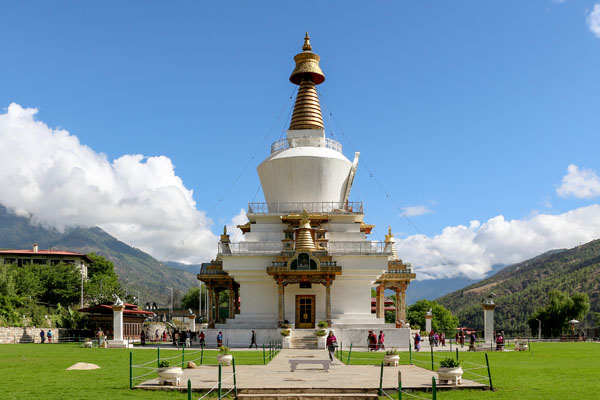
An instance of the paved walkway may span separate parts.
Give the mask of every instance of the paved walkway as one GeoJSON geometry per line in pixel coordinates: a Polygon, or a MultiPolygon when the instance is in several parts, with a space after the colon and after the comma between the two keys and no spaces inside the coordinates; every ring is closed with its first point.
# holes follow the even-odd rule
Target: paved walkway
{"type": "MultiPolygon", "coordinates": [[[[358,389],[377,390],[379,386],[380,366],[349,366],[342,364],[339,360],[335,360],[327,373],[320,365],[303,364],[294,372],[290,372],[289,359],[303,359],[326,360],[328,356],[326,350],[283,349],[268,365],[237,365],[236,370],[238,389],[317,389],[321,388],[358,389]]],[[[402,372],[402,385],[404,389],[423,389],[431,387],[432,376],[438,376],[434,372],[412,365],[402,365],[395,367],[384,367],[383,390],[391,390],[398,385],[398,371],[402,372]]],[[[207,391],[215,387],[218,383],[218,367],[204,365],[194,369],[185,369],[180,388],[169,386],[159,386],[157,378],[140,384],[135,388],[152,389],[185,389],[189,378],[194,391],[207,391]]],[[[222,371],[223,389],[227,390],[233,386],[232,366],[223,366],[222,371]]],[[[482,388],[486,386],[479,383],[463,379],[460,388],[482,388]]],[[[438,385],[441,389],[447,385],[438,385]]]]}

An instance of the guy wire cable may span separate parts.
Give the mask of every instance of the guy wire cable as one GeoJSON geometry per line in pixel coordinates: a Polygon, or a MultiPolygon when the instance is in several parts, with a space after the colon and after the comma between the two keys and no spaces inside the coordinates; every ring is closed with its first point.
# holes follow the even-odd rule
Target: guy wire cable
{"type": "MultiPolygon", "coordinates": [[[[254,152],[248,161],[244,166],[242,170],[225,191],[219,199],[209,211],[205,213],[205,219],[209,217],[215,209],[219,206],[230,191],[244,174],[252,161],[253,161],[265,142],[270,136],[277,123],[286,109],[294,94],[297,88],[295,86],[289,97],[284,105],[275,121],[254,152]]],[[[190,231],[179,244],[174,247],[164,258],[168,262],[168,258],[185,245],[185,241],[201,227],[205,225],[205,220],[203,220],[190,231]]]]}
{"type": "MultiPolygon", "coordinates": [[[[406,213],[397,203],[393,197],[389,194],[385,188],[379,181],[367,164],[362,156],[361,161],[369,173],[370,176],[376,183],[401,214],[411,226],[421,235],[426,238],[427,237],[418,227],[406,214],[406,213]]],[[[352,142],[346,134],[338,121],[331,111],[326,102],[321,91],[317,91],[319,96],[322,98],[327,111],[333,120],[338,125],[338,129],[346,139],[352,148],[356,153],[356,149],[352,142]]],[[[449,265],[458,266],[455,262],[450,261],[441,250],[430,241],[427,245],[431,246],[449,265]]]]}

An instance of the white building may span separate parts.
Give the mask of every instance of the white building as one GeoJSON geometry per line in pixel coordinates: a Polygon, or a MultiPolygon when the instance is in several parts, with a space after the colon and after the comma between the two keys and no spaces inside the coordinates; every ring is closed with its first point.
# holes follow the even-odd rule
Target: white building
{"type": "Polygon", "coordinates": [[[296,66],[290,78],[299,88],[287,137],[272,144],[271,154],[257,167],[266,203],[249,203],[247,213],[248,223],[238,226],[244,233],[245,241],[231,244],[226,231],[221,237],[217,259],[203,265],[198,278],[207,285],[209,296],[209,327],[220,329],[272,329],[289,322],[293,329],[311,329],[320,320],[329,321],[340,340],[340,330],[359,329],[366,339],[367,329],[392,329],[404,327],[404,290],[414,275],[410,267],[397,258],[391,231],[384,242],[376,242],[366,239],[374,226],[364,223],[363,203],[349,201],[354,176],[358,165],[359,153],[355,153],[352,161],[345,157],[340,143],[326,136],[316,86],[326,80],[319,66],[319,56],[312,51],[307,34],[301,53],[294,57],[296,66]],[[385,324],[383,312],[383,290],[394,287],[398,295],[397,324],[385,324]],[[229,318],[219,318],[214,293],[229,290],[229,318]],[[377,314],[371,314],[371,287],[378,287],[377,314]]]}
{"type": "Polygon", "coordinates": [[[37,244],[34,244],[32,250],[26,250],[22,249],[16,250],[0,250],[0,264],[14,264],[20,266],[27,264],[46,264],[55,265],[61,263],[75,265],[80,271],[83,277],[87,279],[88,273],[88,266],[93,262],[87,255],[78,253],[56,250],[40,250],[37,244]]]}

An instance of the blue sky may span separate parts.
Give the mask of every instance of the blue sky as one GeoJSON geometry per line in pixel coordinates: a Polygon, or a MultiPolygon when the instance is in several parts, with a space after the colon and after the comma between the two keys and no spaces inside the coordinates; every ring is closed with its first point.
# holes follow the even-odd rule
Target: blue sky
{"type": "MultiPolygon", "coordinates": [[[[307,30],[327,79],[319,88],[324,114],[332,113],[336,123],[325,115],[326,132],[341,142],[349,159],[356,148],[362,155],[351,199],[365,201],[366,221],[377,225],[373,240],[382,240],[389,223],[399,238],[406,259],[434,275],[481,274],[494,263],[515,261],[555,247],[569,247],[600,236],[600,231],[588,225],[600,215],[595,207],[600,191],[597,185],[600,76],[600,4],[597,0],[525,1],[329,2],[56,2],[13,2],[3,4],[0,13],[3,61],[0,65],[0,107],[7,116],[10,103],[39,110],[28,117],[33,131],[37,120],[52,129],[63,128],[93,152],[78,157],[79,168],[102,152],[116,176],[122,176],[112,162],[126,155],[162,156],[160,166],[123,178],[125,182],[157,181],[148,170],[170,175],[167,157],[175,168],[171,186],[192,190],[198,214],[189,221],[203,221],[202,211],[208,211],[213,224],[197,243],[159,247],[160,233],[139,239],[139,232],[157,224],[165,215],[148,212],[144,223],[131,219],[107,218],[102,205],[74,202],[57,214],[39,205],[45,197],[0,197],[0,202],[43,223],[61,225],[53,216],[74,216],[70,223],[98,225],[157,256],[197,262],[191,253],[207,255],[206,244],[252,200],[262,201],[256,167],[268,154],[270,144],[283,134],[293,102],[288,99],[295,86],[287,81],[307,30]],[[502,215],[510,239],[521,241],[509,221],[522,222],[527,245],[490,250],[495,244],[472,256],[486,258],[484,264],[461,257],[486,240],[497,242],[501,236],[484,239],[481,230],[494,230],[489,220],[502,215]],[[413,207],[412,227],[376,183],[375,177],[401,208],[413,207]],[[579,214],[547,224],[534,219],[540,216],[560,216],[579,210],[579,214]],[[559,191],[570,164],[576,168],[569,178],[575,189],[559,191]],[[462,226],[474,236],[465,239],[444,231],[462,226]],[[241,172],[241,177],[217,207],[213,207],[241,172]],[[561,221],[570,221],[563,233],[561,221]],[[543,232],[531,226],[546,225],[543,232]]],[[[195,224],[174,225],[167,235],[174,244],[187,239],[195,224]]],[[[17,159],[34,158],[25,145],[17,159]]],[[[19,146],[15,135],[0,140],[19,146]]],[[[42,194],[52,179],[36,185],[42,194]]],[[[15,124],[6,123],[4,132],[16,132],[15,124]]],[[[132,201],[132,195],[124,195],[115,204],[132,201]]],[[[135,194],[146,186],[126,185],[135,194]]],[[[139,167],[149,159],[127,160],[139,167]]],[[[47,157],[56,160],[54,146],[47,157]]],[[[5,180],[20,174],[16,168],[5,180]]],[[[34,165],[28,179],[38,173],[34,165]]]]}

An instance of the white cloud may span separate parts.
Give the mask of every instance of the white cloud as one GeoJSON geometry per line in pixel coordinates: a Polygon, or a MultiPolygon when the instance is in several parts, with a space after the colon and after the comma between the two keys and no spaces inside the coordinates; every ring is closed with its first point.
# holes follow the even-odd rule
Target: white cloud
{"type": "Polygon", "coordinates": [[[237,228],[237,225],[242,225],[248,222],[248,218],[247,218],[245,209],[240,209],[240,211],[237,215],[233,217],[229,224],[227,224],[227,231],[230,236],[230,241],[233,243],[244,241],[245,239],[243,232],[237,228]]]}
{"type": "Polygon", "coordinates": [[[568,166],[568,174],[563,177],[561,186],[557,190],[557,194],[562,197],[568,197],[570,196],[578,198],[592,198],[600,196],[600,179],[594,170],[583,168],[579,169],[576,165],[572,164],[568,166]]]}
{"type": "MultiPolygon", "coordinates": [[[[50,128],[42,122],[35,119],[36,109],[22,107],[14,102],[0,118],[0,203],[22,215],[31,215],[34,222],[62,229],[67,226],[99,226],[122,241],[139,248],[160,259],[168,259],[185,262],[197,262],[209,260],[216,253],[218,237],[210,231],[211,220],[197,208],[192,193],[175,173],[171,160],[165,156],[145,157],[138,154],[122,156],[110,162],[106,156],[80,143],[77,137],[64,130],[50,128]]],[[[242,213],[234,218],[234,223],[242,223],[242,213]]]]}
{"type": "Polygon", "coordinates": [[[407,216],[408,217],[418,216],[434,212],[431,209],[425,205],[418,205],[416,206],[410,206],[404,207],[402,208],[403,214],[407,216]]]}
{"type": "Polygon", "coordinates": [[[595,35],[596,36],[600,38],[600,3],[595,3],[594,7],[588,16],[587,21],[588,25],[590,29],[595,35]]]}
{"type": "Polygon", "coordinates": [[[431,237],[417,235],[397,240],[396,244],[399,255],[404,261],[412,263],[416,270],[418,279],[450,277],[465,275],[471,278],[483,278],[495,264],[510,264],[522,261],[552,249],[573,247],[600,237],[600,205],[596,204],[580,208],[558,215],[539,214],[527,219],[507,221],[501,214],[482,224],[474,220],[467,226],[462,225],[446,227],[441,234],[431,237]]]}

